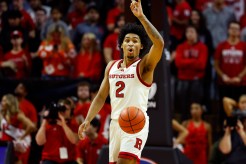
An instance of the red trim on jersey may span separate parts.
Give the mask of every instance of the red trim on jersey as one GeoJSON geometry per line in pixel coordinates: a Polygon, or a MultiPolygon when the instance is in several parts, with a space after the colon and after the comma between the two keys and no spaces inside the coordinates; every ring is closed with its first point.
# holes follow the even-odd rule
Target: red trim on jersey
{"type": "Polygon", "coordinates": [[[152,83],[150,84],[146,83],[141,77],[140,75],[139,64],[141,61],[137,64],[137,69],[136,67],[137,71],[137,74],[138,78],[142,84],[146,86],[147,87],[151,87],[152,83]]]}
{"type": "Polygon", "coordinates": [[[113,66],[118,60],[115,60],[110,67],[108,73],[108,75],[110,71],[113,66]]]}
{"type": "Polygon", "coordinates": [[[117,162],[109,162],[109,164],[117,164],[117,162]]]}
{"type": "Polygon", "coordinates": [[[118,64],[117,67],[119,70],[120,66],[120,65],[123,61],[123,59],[121,59],[118,64]]]}
{"type": "Polygon", "coordinates": [[[123,158],[133,160],[131,159],[136,159],[138,164],[140,163],[140,160],[137,155],[127,152],[120,152],[118,158],[123,158]]]}

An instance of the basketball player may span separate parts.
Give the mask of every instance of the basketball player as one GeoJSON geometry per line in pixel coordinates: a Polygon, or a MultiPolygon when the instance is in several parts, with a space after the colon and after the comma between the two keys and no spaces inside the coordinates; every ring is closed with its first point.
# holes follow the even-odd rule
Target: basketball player
{"type": "Polygon", "coordinates": [[[105,76],[103,80],[98,93],[91,105],[87,116],[84,122],[80,125],[78,134],[81,139],[83,138],[83,133],[90,123],[90,122],[96,115],[102,107],[108,95],[110,95],[112,108],[110,128],[109,159],[109,163],[114,164],[134,164],[139,163],[142,150],[147,140],[149,124],[149,120],[146,112],[147,108],[148,96],[149,90],[153,80],[154,69],[161,58],[164,45],[164,42],[162,37],[146,17],[142,11],[141,0],[137,1],[133,0],[130,5],[132,13],[136,16],[143,26],[144,28],[135,24],[127,24],[122,29],[119,36],[119,45],[123,53],[123,59],[109,62],[105,71],[105,76]],[[128,134],[122,131],[118,123],[118,118],[121,111],[130,106],[134,106],[140,108],[145,114],[146,121],[145,126],[140,132],[133,134],[128,134]],[[149,36],[153,44],[147,54],[141,59],[139,57],[146,47],[146,40],[149,36]],[[148,36],[144,35],[145,31],[147,32],[148,36]]]}

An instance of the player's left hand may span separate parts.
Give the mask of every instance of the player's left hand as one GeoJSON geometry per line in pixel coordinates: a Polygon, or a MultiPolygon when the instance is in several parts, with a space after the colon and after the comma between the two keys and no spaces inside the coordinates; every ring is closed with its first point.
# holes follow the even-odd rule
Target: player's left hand
{"type": "Polygon", "coordinates": [[[131,4],[130,5],[131,10],[134,15],[138,18],[142,17],[143,16],[144,16],[141,3],[141,0],[132,0],[131,4]]]}

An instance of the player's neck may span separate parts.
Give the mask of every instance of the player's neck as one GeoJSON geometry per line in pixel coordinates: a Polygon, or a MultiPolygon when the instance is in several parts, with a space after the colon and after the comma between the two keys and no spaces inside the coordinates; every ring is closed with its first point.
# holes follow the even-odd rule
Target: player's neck
{"type": "Polygon", "coordinates": [[[138,60],[139,60],[139,57],[135,57],[137,58],[131,60],[127,59],[124,59],[124,60],[121,65],[122,68],[126,68],[130,66],[132,64],[138,60]]]}

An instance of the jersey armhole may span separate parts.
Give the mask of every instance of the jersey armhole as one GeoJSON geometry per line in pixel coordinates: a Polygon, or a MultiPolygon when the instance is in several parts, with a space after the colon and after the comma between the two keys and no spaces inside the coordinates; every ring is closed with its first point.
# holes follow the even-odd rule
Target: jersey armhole
{"type": "Polygon", "coordinates": [[[137,64],[136,73],[137,71],[137,76],[140,82],[147,87],[151,87],[152,83],[150,84],[146,83],[141,77],[140,72],[140,67],[139,66],[141,61],[140,60],[137,64]]]}
{"type": "Polygon", "coordinates": [[[118,60],[115,60],[111,65],[109,68],[108,73],[109,76],[110,71],[113,66],[118,60]]]}

